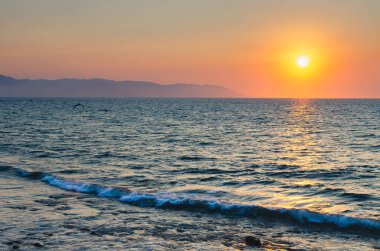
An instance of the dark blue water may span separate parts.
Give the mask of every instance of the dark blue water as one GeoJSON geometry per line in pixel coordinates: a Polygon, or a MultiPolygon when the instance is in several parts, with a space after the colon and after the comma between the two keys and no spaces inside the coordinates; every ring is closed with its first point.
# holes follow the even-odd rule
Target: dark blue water
{"type": "MultiPolygon", "coordinates": [[[[380,100],[347,100],[183,99],[0,99],[0,196],[2,210],[6,216],[0,214],[4,233],[4,247],[8,247],[11,236],[23,237],[26,222],[30,228],[27,232],[47,247],[65,250],[78,242],[78,237],[62,237],[63,230],[45,239],[39,238],[42,230],[47,231],[38,220],[52,214],[43,222],[64,228],[67,221],[74,221],[71,231],[82,235],[82,246],[91,250],[126,248],[162,250],[173,249],[223,249],[246,248],[240,238],[255,232],[262,239],[265,247],[275,249],[286,248],[301,249],[316,248],[336,250],[352,249],[363,250],[379,248],[380,214],[380,100]],[[142,228],[136,232],[130,231],[133,227],[119,228],[127,214],[130,225],[136,224],[142,228]],[[90,234],[100,226],[105,227],[104,233],[96,235],[90,234]],[[136,210],[133,217],[122,210],[136,210]],[[72,108],[79,101],[84,107],[72,108]],[[183,229],[177,227],[185,222],[188,227],[183,229]],[[131,238],[127,240],[120,238],[120,233],[131,238]]],[[[25,247],[35,247],[32,242],[21,241],[25,247]]]]}

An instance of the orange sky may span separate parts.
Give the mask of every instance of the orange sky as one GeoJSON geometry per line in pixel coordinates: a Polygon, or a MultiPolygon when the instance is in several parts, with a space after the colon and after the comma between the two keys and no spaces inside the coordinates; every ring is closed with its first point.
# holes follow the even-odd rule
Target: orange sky
{"type": "Polygon", "coordinates": [[[321,1],[303,0],[214,0],[108,1],[92,0],[74,1],[36,0],[32,2],[17,0],[8,1],[0,0],[0,73],[19,78],[43,78],[54,79],[68,77],[87,78],[98,77],[120,80],[143,80],[164,83],[204,83],[221,85],[237,91],[247,97],[353,97],[380,98],[380,0],[351,0],[321,1]],[[295,56],[306,53],[310,58],[310,64],[305,70],[295,67],[295,56]]]}

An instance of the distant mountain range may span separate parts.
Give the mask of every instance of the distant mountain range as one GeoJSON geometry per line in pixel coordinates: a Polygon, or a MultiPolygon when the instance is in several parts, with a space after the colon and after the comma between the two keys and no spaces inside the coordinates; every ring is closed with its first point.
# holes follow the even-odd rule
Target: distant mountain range
{"type": "Polygon", "coordinates": [[[117,81],[102,79],[69,79],[47,80],[16,79],[8,76],[0,75],[0,97],[162,97],[185,98],[197,97],[202,98],[228,98],[239,97],[240,95],[226,88],[218,86],[212,85],[182,84],[176,84],[164,85],[151,82],[135,81],[117,81]]]}

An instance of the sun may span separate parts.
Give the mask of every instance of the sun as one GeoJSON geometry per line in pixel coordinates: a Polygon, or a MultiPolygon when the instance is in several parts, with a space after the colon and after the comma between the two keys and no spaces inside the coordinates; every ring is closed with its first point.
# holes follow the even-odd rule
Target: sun
{"type": "Polygon", "coordinates": [[[327,51],[314,44],[306,45],[299,45],[295,43],[294,45],[279,47],[279,49],[272,52],[271,57],[273,54],[273,64],[267,66],[274,71],[267,74],[272,74],[273,78],[279,85],[293,88],[309,88],[317,86],[322,86],[322,81],[327,77],[327,73],[331,70],[326,68],[328,63],[326,57],[327,51]]]}
{"type": "Polygon", "coordinates": [[[299,55],[301,56],[296,57],[296,62],[297,66],[301,68],[305,68],[309,66],[310,62],[310,58],[308,56],[304,55],[299,55]]]}

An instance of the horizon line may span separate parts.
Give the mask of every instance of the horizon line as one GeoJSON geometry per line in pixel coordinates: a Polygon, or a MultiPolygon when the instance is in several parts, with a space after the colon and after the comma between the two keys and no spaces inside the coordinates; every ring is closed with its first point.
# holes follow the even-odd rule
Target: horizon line
{"type": "Polygon", "coordinates": [[[187,85],[206,86],[223,88],[231,91],[237,94],[242,96],[240,97],[111,97],[107,96],[101,97],[82,97],[80,96],[76,97],[56,96],[52,97],[44,96],[39,97],[27,96],[0,96],[0,98],[89,98],[117,98],[124,99],[122,98],[137,99],[151,98],[154,99],[343,99],[364,99],[373,100],[380,99],[380,95],[379,97],[253,97],[248,97],[241,95],[241,93],[235,90],[225,86],[217,84],[198,83],[182,82],[178,82],[166,83],[153,81],[143,80],[117,80],[98,77],[84,78],[75,78],[67,77],[63,78],[47,79],[41,78],[37,79],[33,78],[16,78],[12,76],[0,73],[0,77],[10,78],[18,81],[23,80],[39,81],[40,80],[52,81],[65,80],[102,80],[116,82],[133,82],[150,83],[159,85],[163,86],[178,85],[187,85]]]}
{"type": "Polygon", "coordinates": [[[38,96],[40,97],[32,96],[0,96],[0,99],[39,99],[248,99],[275,100],[273,99],[280,100],[337,100],[375,100],[380,99],[380,97],[373,98],[373,97],[366,98],[362,97],[314,97],[310,98],[292,97],[111,97],[107,96],[101,97],[91,97],[79,96],[75,97],[69,96],[51,96],[53,97],[45,96],[38,96]]]}

